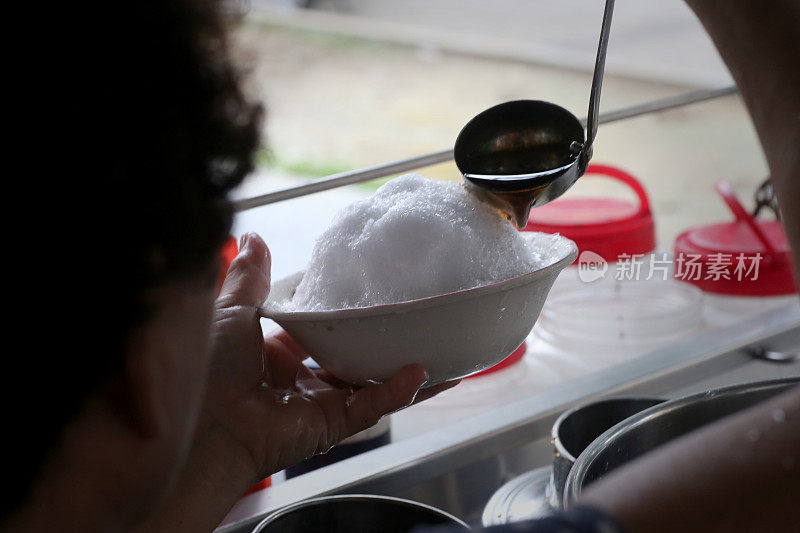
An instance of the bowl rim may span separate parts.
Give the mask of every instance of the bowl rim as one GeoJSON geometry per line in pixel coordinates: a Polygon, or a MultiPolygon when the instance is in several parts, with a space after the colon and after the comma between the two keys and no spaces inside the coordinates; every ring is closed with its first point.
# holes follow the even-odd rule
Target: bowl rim
{"type": "MultiPolygon", "coordinates": [[[[277,321],[291,321],[336,320],[369,317],[396,314],[402,314],[423,309],[445,305],[527,285],[542,278],[558,273],[574,262],[578,255],[578,248],[574,241],[563,236],[557,235],[570,245],[570,249],[562,258],[543,268],[505,280],[472,288],[402,302],[364,307],[317,311],[280,311],[271,306],[266,302],[256,308],[259,316],[277,321]]],[[[281,279],[277,283],[299,275],[305,270],[294,273],[281,279]]]]}

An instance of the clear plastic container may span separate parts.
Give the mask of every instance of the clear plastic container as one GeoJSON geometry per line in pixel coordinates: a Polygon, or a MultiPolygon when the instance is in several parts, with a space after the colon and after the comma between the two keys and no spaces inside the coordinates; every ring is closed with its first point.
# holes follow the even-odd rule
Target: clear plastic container
{"type": "Polygon", "coordinates": [[[549,296],[535,329],[538,338],[562,352],[593,360],[591,367],[608,366],[697,335],[702,328],[702,292],[695,287],[669,279],[631,280],[619,280],[608,276],[590,285],[571,282],[563,283],[549,296]]]}
{"type": "Polygon", "coordinates": [[[748,319],[773,310],[790,306],[800,307],[800,298],[797,294],[778,296],[741,296],[706,293],[704,297],[705,302],[703,316],[705,324],[711,329],[720,329],[729,327],[748,319]]]}
{"type": "Polygon", "coordinates": [[[536,393],[562,380],[558,371],[539,361],[523,356],[519,361],[505,368],[488,374],[465,379],[457,387],[448,390],[429,400],[394,414],[392,424],[392,437],[394,441],[414,436],[470,417],[536,393]]]}

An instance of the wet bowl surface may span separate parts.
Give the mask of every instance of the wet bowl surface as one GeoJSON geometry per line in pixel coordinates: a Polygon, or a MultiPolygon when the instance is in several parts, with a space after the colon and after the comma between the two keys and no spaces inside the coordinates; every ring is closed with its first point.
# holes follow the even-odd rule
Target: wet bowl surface
{"type": "Polygon", "coordinates": [[[360,385],[384,381],[404,365],[419,363],[427,369],[430,378],[426,386],[460,378],[486,369],[501,361],[519,347],[535,324],[548,293],[559,273],[577,258],[577,247],[570,241],[571,246],[565,255],[547,267],[497,283],[447,294],[393,304],[327,311],[289,312],[280,304],[290,299],[303,276],[303,272],[296,273],[273,284],[269,298],[259,310],[261,316],[274,320],[308,351],[317,363],[343,381],[360,385]]]}

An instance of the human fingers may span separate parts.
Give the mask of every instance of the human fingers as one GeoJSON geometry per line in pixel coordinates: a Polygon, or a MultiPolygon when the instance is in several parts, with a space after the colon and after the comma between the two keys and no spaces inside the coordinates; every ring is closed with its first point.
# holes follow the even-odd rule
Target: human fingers
{"type": "Polygon", "coordinates": [[[314,373],[302,364],[302,360],[289,351],[276,337],[270,337],[264,340],[265,346],[265,364],[266,378],[271,385],[283,388],[294,388],[297,383],[301,380],[315,379],[314,373]]]}
{"type": "Polygon", "coordinates": [[[309,355],[285,330],[281,330],[268,336],[266,341],[275,343],[276,346],[280,346],[289,353],[291,353],[294,357],[300,361],[303,361],[309,357],[309,355]]]}
{"type": "MultiPolygon", "coordinates": [[[[412,405],[420,403],[456,386],[461,383],[462,379],[455,379],[430,387],[420,389],[413,400],[412,405]]],[[[351,385],[346,382],[339,379],[326,370],[321,369],[313,371],[317,378],[334,387],[344,389],[351,388],[351,385]]],[[[359,388],[353,388],[354,391],[359,388]]]]}
{"type": "Polygon", "coordinates": [[[268,249],[261,237],[254,233],[247,233],[242,236],[240,246],[240,252],[232,261],[222,286],[218,300],[218,306],[229,307],[240,305],[247,306],[253,306],[260,305],[266,298],[269,292],[271,257],[268,249]]]}
{"type": "Polygon", "coordinates": [[[333,387],[341,389],[351,389],[354,391],[360,387],[354,387],[350,384],[336,377],[332,374],[326,370],[322,369],[315,369],[314,373],[317,378],[322,381],[333,387]]]}
{"type": "Polygon", "coordinates": [[[413,405],[431,398],[446,390],[455,387],[463,380],[458,379],[438,384],[437,385],[420,390],[414,400],[413,405]]]}
{"type": "MultiPolygon", "coordinates": [[[[459,384],[463,380],[458,379],[446,382],[430,387],[420,389],[416,395],[411,405],[415,405],[431,398],[459,384]]],[[[336,388],[343,389],[350,389],[354,391],[359,389],[357,387],[353,387],[346,382],[339,379],[326,370],[321,369],[313,371],[316,378],[336,388]]],[[[404,406],[399,409],[401,410],[409,406],[404,406]]]]}
{"type": "Polygon", "coordinates": [[[381,417],[411,404],[420,388],[428,378],[428,374],[421,365],[415,364],[403,367],[389,379],[383,383],[362,388],[354,392],[348,402],[346,413],[345,428],[349,436],[374,425],[381,417]]]}

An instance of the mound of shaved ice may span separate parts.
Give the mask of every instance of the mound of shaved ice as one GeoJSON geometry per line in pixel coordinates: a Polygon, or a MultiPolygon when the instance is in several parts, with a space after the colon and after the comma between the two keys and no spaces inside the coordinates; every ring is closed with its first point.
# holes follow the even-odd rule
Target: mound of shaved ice
{"type": "Polygon", "coordinates": [[[570,248],[569,240],[553,235],[520,233],[494,208],[478,199],[459,183],[430,180],[416,174],[408,174],[389,181],[368,198],[353,203],[339,212],[328,229],[317,239],[309,265],[291,300],[284,305],[289,311],[316,311],[363,307],[400,302],[472,288],[506,280],[544,267],[565,256],[570,248]]]}

